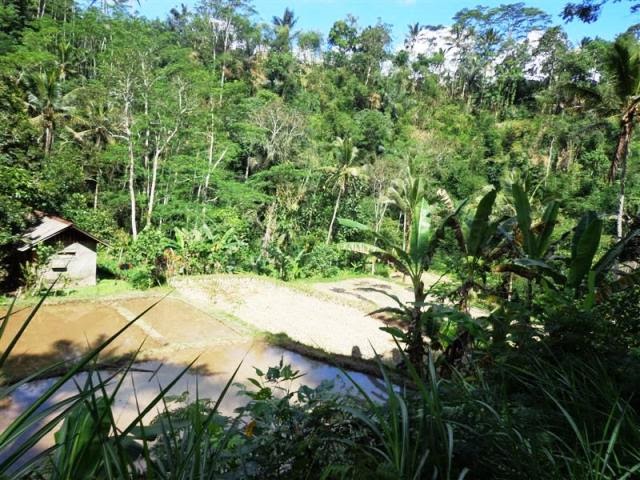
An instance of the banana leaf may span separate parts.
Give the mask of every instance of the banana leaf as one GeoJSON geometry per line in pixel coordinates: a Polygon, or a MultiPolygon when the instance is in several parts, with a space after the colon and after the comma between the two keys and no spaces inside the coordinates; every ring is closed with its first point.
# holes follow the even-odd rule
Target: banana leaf
{"type": "Polygon", "coordinates": [[[415,265],[421,265],[428,252],[430,243],[434,233],[431,227],[431,208],[423,198],[414,211],[409,243],[409,254],[412,260],[415,265]]]}
{"type": "Polygon", "coordinates": [[[498,192],[494,189],[487,193],[480,201],[476,210],[469,232],[466,248],[467,255],[478,256],[482,247],[486,242],[490,236],[491,226],[489,220],[498,192]]]}
{"type": "Polygon", "coordinates": [[[557,201],[552,201],[547,206],[543,215],[541,226],[541,230],[538,237],[535,240],[536,258],[542,258],[550,245],[551,237],[555,228],[559,211],[559,205],[557,201]]]}
{"type": "Polygon", "coordinates": [[[576,288],[580,285],[591,269],[592,263],[600,243],[603,225],[602,221],[595,212],[587,212],[581,219],[577,226],[573,237],[568,282],[569,286],[576,288]]]}
{"type": "Polygon", "coordinates": [[[517,222],[523,238],[523,249],[528,256],[534,256],[535,250],[534,239],[531,230],[531,209],[528,197],[522,186],[516,183],[512,186],[512,190],[516,213],[517,222]]]}
{"type": "Polygon", "coordinates": [[[596,274],[596,277],[598,281],[611,270],[616,263],[619,257],[623,252],[628,243],[640,235],[640,228],[628,233],[628,234],[609,249],[598,261],[594,266],[593,269],[596,274]]]}

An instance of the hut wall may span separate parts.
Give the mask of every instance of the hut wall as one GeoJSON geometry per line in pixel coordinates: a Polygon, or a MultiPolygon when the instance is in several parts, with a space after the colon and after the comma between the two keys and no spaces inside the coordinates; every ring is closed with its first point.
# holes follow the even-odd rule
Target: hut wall
{"type": "Polygon", "coordinates": [[[51,282],[60,276],[58,283],[59,288],[78,286],[88,286],[96,284],[96,267],[97,261],[96,246],[96,242],[88,239],[83,239],[65,238],[64,247],[56,252],[49,260],[47,267],[43,274],[45,281],[51,282]]]}

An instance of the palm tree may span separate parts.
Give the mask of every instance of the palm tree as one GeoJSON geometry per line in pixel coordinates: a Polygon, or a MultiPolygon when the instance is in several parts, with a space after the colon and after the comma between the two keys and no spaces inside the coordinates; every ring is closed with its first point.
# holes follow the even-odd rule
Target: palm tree
{"type": "Polygon", "coordinates": [[[627,162],[631,140],[638,117],[640,102],[640,45],[636,39],[630,35],[622,35],[616,39],[609,52],[607,62],[612,74],[612,79],[615,96],[614,101],[620,113],[620,128],[615,152],[611,164],[609,174],[609,181],[613,182],[619,176],[620,180],[619,201],[617,219],[617,235],[620,240],[623,236],[623,224],[625,204],[625,197],[627,162]]]}
{"type": "Polygon", "coordinates": [[[282,17],[273,16],[272,21],[275,27],[284,27],[289,29],[289,30],[293,29],[296,24],[298,20],[295,16],[294,11],[286,7],[282,17]]]}
{"type": "Polygon", "coordinates": [[[619,176],[620,180],[617,220],[617,236],[619,240],[623,238],[625,205],[627,162],[630,152],[630,145],[640,110],[640,45],[635,37],[629,34],[623,34],[617,38],[608,50],[605,60],[609,75],[607,81],[599,83],[596,88],[573,84],[569,84],[562,86],[568,93],[574,96],[576,104],[581,108],[586,104],[591,104],[591,108],[598,111],[605,116],[613,115],[619,119],[619,128],[615,151],[611,160],[608,179],[612,184],[619,176]]]}
{"type": "Polygon", "coordinates": [[[65,129],[71,133],[75,141],[85,146],[89,146],[98,150],[103,149],[114,141],[112,129],[115,123],[114,116],[113,105],[108,102],[93,100],[89,100],[82,108],[78,116],[75,116],[71,126],[67,126],[65,129]]]}
{"type": "Polygon", "coordinates": [[[419,35],[425,27],[418,22],[414,24],[408,24],[408,32],[407,37],[405,40],[405,47],[410,50],[414,47],[416,42],[419,35]]]}
{"type": "Polygon", "coordinates": [[[331,241],[335,222],[339,208],[341,199],[347,188],[350,181],[362,173],[362,166],[357,164],[358,150],[354,145],[351,138],[342,138],[338,137],[334,143],[335,151],[335,157],[337,164],[330,169],[331,173],[328,182],[333,184],[333,188],[337,193],[336,199],[331,220],[326,239],[328,245],[331,241]]]}
{"type": "Polygon", "coordinates": [[[181,3],[180,9],[174,7],[170,10],[169,15],[167,19],[167,23],[170,29],[174,31],[181,32],[183,31],[185,26],[188,21],[190,14],[187,6],[183,3],[181,3]]]}
{"type": "Polygon", "coordinates": [[[82,107],[78,115],[75,115],[69,125],[64,128],[72,135],[73,140],[82,146],[93,172],[89,177],[95,183],[93,204],[94,210],[97,209],[100,184],[101,170],[99,156],[95,153],[105,149],[114,142],[113,128],[115,124],[113,104],[107,101],[95,100],[88,100],[82,107]]]}
{"type": "MultiPolygon", "coordinates": [[[[275,16],[272,19],[276,36],[273,46],[277,51],[284,51],[289,49],[292,37],[291,33],[298,20],[295,16],[293,11],[287,7],[281,17],[275,16]]],[[[293,37],[297,35],[296,33],[293,37]]]]}
{"type": "Polygon", "coordinates": [[[73,51],[71,43],[67,41],[59,41],[56,47],[58,55],[57,66],[60,72],[59,79],[62,81],[66,80],[68,74],[76,72],[73,66],[74,62],[74,58],[71,58],[73,51]]]}
{"type": "Polygon", "coordinates": [[[42,134],[41,138],[44,151],[47,156],[50,153],[54,140],[56,129],[63,120],[72,114],[73,108],[70,104],[73,92],[63,95],[61,85],[59,69],[54,69],[47,72],[41,72],[31,76],[25,82],[28,90],[27,95],[27,106],[29,110],[33,115],[31,122],[40,127],[42,134]]]}
{"type": "Polygon", "coordinates": [[[408,237],[408,229],[412,222],[412,213],[418,204],[425,196],[425,191],[422,179],[417,173],[417,170],[414,162],[409,159],[405,174],[400,178],[395,180],[387,193],[390,203],[396,206],[401,211],[403,226],[403,248],[406,248],[408,237]]]}

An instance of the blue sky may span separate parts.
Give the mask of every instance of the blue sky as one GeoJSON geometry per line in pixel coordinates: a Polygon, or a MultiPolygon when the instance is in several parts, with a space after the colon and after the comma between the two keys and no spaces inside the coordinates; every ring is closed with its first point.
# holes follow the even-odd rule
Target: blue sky
{"type": "MultiPolygon", "coordinates": [[[[516,0],[355,0],[253,0],[258,13],[258,18],[267,22],[275,15],[281,15],[286,6],[293,9],[299,20],[297,27],[306,30],[317,30],[326,35],[335,20],[343,18],[349,13],[357,16],[361,25],[375,24],[379,17],[384,22],[393,25],[394,43],[399,44],[403,40],[408,24],[418,22],[422,24],[450,24],[452,16],[461,9],[474,7],[479,4],[490,6],[494,6],[504,3],[516,3],[516,0]]],[[[586,36],[610,39],[630,26],[640,22],[640,15],[630,14],[628,2],[607,4],[599,21],[589,25],[575,21],[564,26],[571,40],[576,42],[586,36]]],[[[182,3],[192,8],[198,0],[140,0],[139,13],[150,18],[165,18],[171,8],[182,3]]],[[[527,0],[525,4],[540,8],[553,16],[555,23],[563,23],[559,15],[566,0],[527,0]]]]}

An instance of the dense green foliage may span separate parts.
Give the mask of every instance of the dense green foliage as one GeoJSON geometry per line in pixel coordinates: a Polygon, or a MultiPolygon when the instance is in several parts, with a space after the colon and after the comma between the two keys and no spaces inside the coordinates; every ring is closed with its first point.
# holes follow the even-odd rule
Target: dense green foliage
{"type": "Polygon", "coordinates": [[[332,249],[332,241],[355,239],[335,222],[337,217],[355,218],[379,231],[406,236],[409,214],[390,192],[401,191],[409,165],[432,199],[441,187],[455,200],[476,195],[486,184],[502,187],[517,170],[537,186],[537,198],[558,200],[565,218],[577,218],[589,209],[605,214],[605,234],[617,233],[609,218],[620,208],[618,180],[626,178],[623,224],[638,211],[638,164],[634,148],[620,150],[619,138],[631,141],[640,73],[633,69],[639,57],[637,41],[629,34],[615,45],[595,38],[575,47],[544,12],[518,4],[460,11],[451,30],[435,30],[446,49],[417,55],[414,48],[431,28],[412,24],[403,48],[394,52],[388,24],[361,26],[354,17],[336,21],[325,40],[319,33],[295,31],[295,13],[289,10],[269,24],[257,23],[249,1],[203,0],[193,11],[173,9],[166,21],[151,21],[129,15],[123,7],[105,2],[101,8],[78,9],[68,0],[54,0],[45,4],[5,2],[0,11],[3,35],[0,44],[0,247],[5,271],[17,234],[28,224],[28,213],[34,209],[61,215],[108,241],[110,247],[103,257],[104,270],[142,286],[157,284],[170,275],[222,271],[254,271],[289,278],[334,274],[337,270],[364,267],[356,257],[332,249]]]}
{"type": "MultiPolygon", "coordinates": [[[[588,312],[578,305],[549,303],[542,309],[551,315],[535,324],[524,323],[515,301],[498,313],[510,319],[502,335],[495,324],[474,337],[478,340],[459,369],[438,372],[443,355],[425,357],[425,377],[409,363],[403,375],[389,378],[387,367],[380,366],[383,378],[376,396],[363,390],[354,382],[352,392],[338,392],[327,382],[314,389],[297,383],[303,375],[282,361],[250,378],[240,390],[246,402],[233,416],[222,416],[219,408],[233,380],[241,380],[232,375],[218,400],[167,394],[191,364],[146,404],[138,403],[139,416],[124,424],[113,416],[115,399],[132,364],[115,373],[94,372],[69,399],[53,400],[59,388],[82,369],[94,370],[92,361],[138,318],[81,358],[0,434],[0,454],[0,474],[4,478],[173,478],[196,479],[238,478],[513,479],[635,479],[640,469],[640,423],[637,391],[640,386],[638,345],[640,291],[636,288],[610,298],[588,312]],[[32,444],[56,428],[54,448],[30,458],[32,444]],[[147,412],[161,411],[152,421],[143,421],[147,412]],[[49,417],[43,418],[39,410],[47,401],[49,417]],[[633,306],[619,311],[622,304],[633,306]]],[[[24,382],[0,386],[0,400],[4,400],[24,382]]],[[[20,340],[17,335],[0,357],[1,370],[15,343],[20,340]]],[[[25,329],[39,309],[38,304],[24,322],[25,329]]]]}

